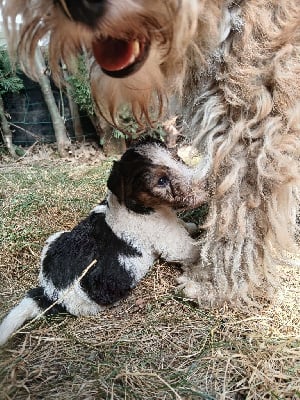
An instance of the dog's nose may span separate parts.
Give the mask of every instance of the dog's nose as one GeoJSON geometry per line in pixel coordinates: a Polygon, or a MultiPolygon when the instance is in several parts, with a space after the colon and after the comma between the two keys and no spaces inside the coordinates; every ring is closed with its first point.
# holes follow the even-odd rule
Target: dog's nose
{"type": "Polygon", "coordinates": [[[58,0],[66,15],[71,19],[75,21],[80,22],[91,28],[95,27],[98,21],[105,12],[106,7],[107,3],[107,0],[80,0],[76,1],[72,0],[58,0]]]}

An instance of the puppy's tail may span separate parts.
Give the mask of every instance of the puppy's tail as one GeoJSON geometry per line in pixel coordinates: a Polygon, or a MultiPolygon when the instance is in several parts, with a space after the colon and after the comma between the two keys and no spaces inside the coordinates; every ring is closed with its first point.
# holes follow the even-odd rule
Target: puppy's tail
{"type": "MultiPolygon", "coordinates": [[[[42,287],[38,287],[29,291],[26,296],[17,306],[12,309],[9,313],[3,320],[0,326],[0,346],[4,345],[12,334],[16,331],[23,325],[25,321],[32,319],[36,317],[49,307],[53,302],[46,296],[42,287]]],[[[55,308],[48,313],[55,313],[62,310],[55,308]]]]}

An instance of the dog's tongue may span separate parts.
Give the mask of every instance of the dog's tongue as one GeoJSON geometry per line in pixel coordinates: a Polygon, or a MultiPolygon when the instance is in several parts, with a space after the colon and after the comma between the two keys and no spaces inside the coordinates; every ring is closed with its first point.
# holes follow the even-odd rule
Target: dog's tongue
{"type": "Polygon", "coordinates": [[[140,52],[140,48],[138,40],[128,42],[123,40],[119,40],[111,38],[108,38],[104,40],[98,40],[94,42],[92,47],[93,49],[94,56],[97,62],[104,70],[112,72],[121,70],[129,66],[134,63],[140,52]]]}

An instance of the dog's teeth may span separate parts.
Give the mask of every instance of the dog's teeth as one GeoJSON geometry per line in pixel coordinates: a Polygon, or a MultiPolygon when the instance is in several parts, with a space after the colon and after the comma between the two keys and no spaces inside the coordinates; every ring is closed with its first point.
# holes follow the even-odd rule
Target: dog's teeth
{"type": "Polygon", "coordinates": [[[133,54],[137,57],[140,53],[140,42],[137,40],[135,40],[133,44],[133,54]]]}
{"type": "Polygon", "coordinates": [[[128,61],[127,59],[127,65],[125,66],[135,63],[137,59],[140,55],[141,49],[140,42],[137,40],[130,42],[131,49],[130,47],[131,55],[128,61]]]}
{"type": "Polygon", "coordinates": [[[132,55],[130,59],[130,64],[134,62],[135,62],[135,61],[139,55],[140,53],[140,44],[138,40],[135,40],[132,45],[132,55]]]}

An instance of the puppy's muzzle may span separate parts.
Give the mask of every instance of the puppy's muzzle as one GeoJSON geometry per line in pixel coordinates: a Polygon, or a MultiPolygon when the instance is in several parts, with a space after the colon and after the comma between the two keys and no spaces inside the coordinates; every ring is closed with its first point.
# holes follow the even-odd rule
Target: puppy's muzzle
{"type": "Polygon", "coordinates": [[[187,192],[186,200],[189,205],[190,209],[195,208],[202,206],[203,204],[208,202],[209,198],[206,185],[206,181],[192,180],[189,185],[189,189],[187,192]]]}
{"type": "Polygon", "coordinates": [[[206,188],[206,181],[202,180],[191,179],[187,181],[186,185],[180,187],[176,189],[176,194],[174,197],[174,201],[173,208],[178,211],[181,210],[190,210],[199,207],[208,202],[209,198],[206,188]]]}
{"type": "Polygon", "coordinates": [[[116,37],[103,36],[98,32],[101,32],[101,23],[109,5],[109,1],[105,0],[55,0],[69,20],[83,24],[95,34],[95,38],[92,44],[92,50],[96,61],[106,75],[115,78],[124,78],[133,74],[139,70],[147,59],[150,51],[150,41],[144,37],[139,37],[128,32],[125,39],[118,37],[118,28],[116,25],[116,37]]]}

